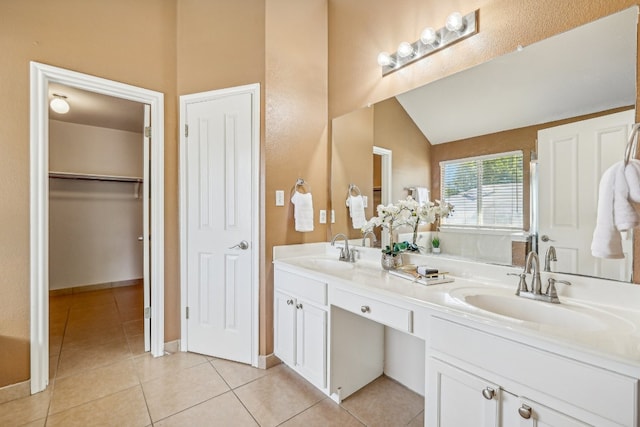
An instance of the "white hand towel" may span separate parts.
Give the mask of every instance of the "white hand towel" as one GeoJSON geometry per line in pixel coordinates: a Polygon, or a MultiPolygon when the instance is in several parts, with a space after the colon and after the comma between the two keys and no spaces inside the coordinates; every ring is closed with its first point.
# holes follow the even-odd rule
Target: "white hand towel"
{"type": "Polygon", "coordinates": [[[640,219],[633,206],[629,201],[629,188],[625,175],[625,168],[623,162],[617,162],[605,171],[600,182],[596,225],[593,236],[591,248],[593,257],[616,259],[624,258],[620,232],[633,228],[639,224],[640,219]]]}
{"type": "Polygon", "coordinates": [[[613,206],[614,224],[617,230],[624,231],[632,229],[636,227],[640,224],[640,218],[634,208],[629,199],[630,194],[628,184],[626,178],[626,171],[623,162],[619,162],[614,165],[615,180],[614,185],[614,202],[613,206]]]}
{"type": "Polygon", "coordinates": [[[631,159],[625,169],[625,175],[628,187],[629,187],[629,199],[633,202],[640,203],[640,160],[631,159]]]}
{"type": "Polygon", "coordinates": [[[425,187],[416,187],[416,201],[421,205],[423,205],[429,202],[430,194],[429,195],[430,191],[425,187]]]}
{"type": "Polygon", "coordinates": [[[366,224],[366,220],[364,206],[364,201],[362,195],[356,196],[349,196],[348,203],[349,208],[350,212],[350,216],[352,220],[352,225],[354,229],[360,229],[366,224]]]}
{"type": "Polygon", "coordinates": [[[314,230],[313,205],[311,192],[304,194],[296,191],[292,197],[291,200],[294,205],[294,212],[295,230],[299,232],[310,232],[314,230]]]}

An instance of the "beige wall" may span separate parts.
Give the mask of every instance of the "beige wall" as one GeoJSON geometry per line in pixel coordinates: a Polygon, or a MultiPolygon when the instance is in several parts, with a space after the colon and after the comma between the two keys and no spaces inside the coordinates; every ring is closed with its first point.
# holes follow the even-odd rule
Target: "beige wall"
{"type": "MultiPolygon", "coordinates": [[[[209,0],[177,0],[177,96],[193,93],[255,83],[259,83],[264,94],[264,72],[265,66],[264,43],[264,29],[265,11],[264,0],[213,1],[209,0]]],[[[165,300],[165,341],[178,339],[180,335],[180,294],[178,252],[179,245],[178,226],[177,220],[174,225],[176,233],[165,245],[166,250],[165,257],[171,259],[172,283],[167,282],[165,300]]],[[[167,188],[166,212],[175,218],[178,211],[177,167],[178,149],[177,144],[166,147],[174,161],[171,167],[167,166],[165,180],[167,188]]],[[[177,98],[167,102],[178,103],[177,98]]]]}
{"type": "Polygon", "coordinates": [[[265,248],[261,269],[265,277],[261,288],[260,341],[260,354],[270,354],[273,350],[273,285],[272,246],[277,245],[323,241],[328,238],[326,225],[318,223],[318,210],[328,208],[328,184],[329,178],[327,117],[328,113],[327,44],[327,0],[267,0],[266,5],[266,32],[265,121],[266,133],[264,141],[264,208],[266,217],[263,226],[265,248]],[[310,184],[313,197],[315,228],[313,232],[299,233],[294,230],[293,211],[289,198],[291,190],[297,178],[302,178],[310,184]],[[275,207],[275,190],[285,190],[285,207],[275,207]]]}
{"type": "Polygon", "coordinates": [[[391,196],[393,202],[406,198],[409,194],[405,188],[418,186],[429,188],[431,183],[430,166],[431,146],[426,138],[406,112],[396,98],[392,98],[375,104],[374,109],[374,142],[376,146],[392,150],[392,187],[391,196]]]}
{"type": "MultiPolygon", "coordinates": [[[[177,241],[177,209],[174,185],[170,182],[175,176],[176,155],[175,146],[175,83],[176,79],[175,18],[175,0],[115,0],[105,1],[61,0],[0,1],[0,53],[0,98],[11,101],[0,103],[0,199],[2,203],[0,210],[0,323],[0,386],[29,379],[29,98],[29,61],[36,61],[147,88],[165,93],[167,102],[165,107],[168,185],[167,200],[167,246],[177,241]]],[[[169,251],[166,268],[168,289],[177,284],[177,250],[169,251]]]]}
{"type": "Polygon", "coordinates": [[[362,237],[361,229],[354,229],[349,210],[346,206],[347,197],[350,184],[354,184],[359,188],[362,195],[368,197],[368,206],[365,210],[365,215],[367,219],[375,215],[373,199],[373,165],[374,127],[374,108],[362,108],[332,120],[331,180],[332,196],[332,208],[335,212],[335,223],[331,224],[331,234],[342,233],[355,240],[362,237]]]}

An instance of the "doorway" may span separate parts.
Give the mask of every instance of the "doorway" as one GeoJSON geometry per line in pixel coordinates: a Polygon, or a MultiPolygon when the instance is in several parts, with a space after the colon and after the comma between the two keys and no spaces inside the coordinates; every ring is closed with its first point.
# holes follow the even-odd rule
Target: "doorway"
{"type": "MultiPolygon", "coordinates": [[[[374,216],[377,215],[376,208],[379,203],[386,206],[392,203],[392,150],[376,146],[373,146],[373,150],[374,190],[374,216]]],[[[384,247],[389,244],[389,238],[388,233],[383,233],[379,227],[376,227],[376,232],[377,246],[384,247]]]]}
{"type": "Polygon", "coordinates": [[[31,328],[31,392],[36,393],[47,388],[49,376],[49,175],[49,115],[48,90],[49,84],[57,84],[149,105],[149,115],[152,126],[146,136],[154,138],[147,151],[150,155],[144,160],[144,167],[147,171],[144,187],[152,180],[154,184],[149,191],[149,211],[145,218],[154,218],[145,229],[151,230],[142,236],[144,246],[148,248],[145,264],[150,265],[150,299],[149,303],[150,343],[152,356],[162,356],[164,349],[164,276],[163,272],[164,260],[164,108],[163,94],[125,84],[38,63],[31,62],[31,117],[30,121],[31,139],[31,328]],[[155,236],[151,242],[150,235],[155,236]]]}

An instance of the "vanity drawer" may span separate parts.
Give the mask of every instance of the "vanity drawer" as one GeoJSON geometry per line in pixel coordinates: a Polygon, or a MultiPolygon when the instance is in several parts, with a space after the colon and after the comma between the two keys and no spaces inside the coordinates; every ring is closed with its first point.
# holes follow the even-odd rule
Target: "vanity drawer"
{"type": "Polygon", "coordinates": [[[299,275],[285,271],[276,268],[274,274],[274,285],[276,289],[303,299],[322,305],[327,305],[327,284],[323,282],[305,276],[299,275]]]}
{"type": "Polygon", "coordinates": [[[439,318],[433,318],[430,339],[431,349],[487,371],[521,385],[524,393],[516,389],[508,390],[517,394],[524,394],[533,400],[549,399],[540,403],[557,406],[564,402],[622,425],[635,425],[635,408],[638,385],[635,379],[512,340],[494,335],[477,329],[439,318]]]}
{"type": "Polygon", "coordinates": [[[331,304],[370,319],[377,322],[405,332],[413,332],[413,311],[411,310],[347,291],[342,289],[336,289],[332,293],[332,299],[331,304]]]}

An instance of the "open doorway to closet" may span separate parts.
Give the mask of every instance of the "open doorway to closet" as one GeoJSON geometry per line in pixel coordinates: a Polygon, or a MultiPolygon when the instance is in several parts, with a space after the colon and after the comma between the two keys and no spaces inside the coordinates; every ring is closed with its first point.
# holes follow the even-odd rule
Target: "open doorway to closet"
{"type": "MultiPolygon", "coordinates": [[[[114,339],[105,331],[130,327],[131,338],[143,328],[144,347],[155,356],[162,356],[164,348],[163,276],[164,252],[164,143],[163,94],[156,92],[47,65],[31,62],[31,392],[35,393],[45,389],[48,383],[51,363],[57,363],[55,350],[62,361],[63,356],[56,342],[50,343],[53,355],[49,353],[49,292],[70,295],[72,303],[77,309],[74,335],[99,344],[88,353],[102,354],[99,335],[114,339]],[[50,112],[49,103],[54,94],[76,99],[76,113],[63,121],[61,115],[50,112]],[[83,303],[94,305],[86,315],[87,326],[80,321],[83,303]],[[96,104],[102,104],[102,113],[91,112],[89,98],[96,104]],[[77,297],[86,285],[93,286],[92,293],[77,297]],[[110,328],[101,316],[120,323],[110,328]],[[112,311],[103,304],[110,297],[114,303],[112,311]],[[124,324],[131,320],[140,320],[143,325],[124,324]],[[117,121],[118,111],[130,118],[117,121]],[[118,300],[123,309],[118,311],[118,300]]],[[[83,362],[81,356],[74,364],[72,357],[67,361],[70,369],[83,362]]],[[[66,311],[65,329],[71,325],[70,310],[66,311]]],[[[52,332],[57,326],[52,318],[52,332]]]]}
{"type": "Polygon", "coordinates": [[[150,302],[148,262],[149,249],[143,236],[148,233],[148,168],[144,168],[150,141],[144,130],[149,128],[150,112],[147,104],[84,90],[51,82],[48,86],[49,111],[49,323],[50,377],[57,378],[118,361],[150,350],[150,319],[143,316],[150,302]],[[55,101],[62,105],[63,109],[55,108],[55,101]]]}

